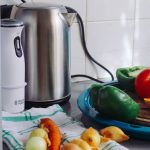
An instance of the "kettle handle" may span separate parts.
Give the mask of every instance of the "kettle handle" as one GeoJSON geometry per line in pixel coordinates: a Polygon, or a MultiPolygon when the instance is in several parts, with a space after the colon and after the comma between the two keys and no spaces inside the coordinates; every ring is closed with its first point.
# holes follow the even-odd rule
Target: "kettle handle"
{"type": "Polygon", "coordinates": [[[26,3],[26,1],[24,0],[20,0],[24,3],[26,3]]]}
{"type": "Polygon", "coordinates": [[[60,17],[64,20],[65,20],[66,23],[69,28],[72,24],[76,16],[76,13],[59,13],[60,17]],[[63,15],[63,19],[62,17],[63,15]]]}

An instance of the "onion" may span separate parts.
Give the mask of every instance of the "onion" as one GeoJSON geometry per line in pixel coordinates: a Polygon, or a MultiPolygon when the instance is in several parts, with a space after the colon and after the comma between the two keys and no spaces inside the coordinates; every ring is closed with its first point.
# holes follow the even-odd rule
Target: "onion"
{"type": "Polygon", "coordinates": [[[25,150],[47,150],[47,144],[45,140],[43,138],[39,137],[32,137],[27,141],[26,145],[25,150]]]}
{"type": "Polygon", "coordinates": [[[61,148],[61,150],[82,150],[78,145],[71,143],[68,143],[64,144],[61,148]]]}
{"type": "Polygon", "coordinates": [[[49,147],[51,144],[50,140],[47,133],[44,129],[40,128],[36,128],[38,129],[33,130],[29,137],[29,138],[34,137],[36,136],[37,138],[37,136],[43,138],[46,142],[49,147]]]}

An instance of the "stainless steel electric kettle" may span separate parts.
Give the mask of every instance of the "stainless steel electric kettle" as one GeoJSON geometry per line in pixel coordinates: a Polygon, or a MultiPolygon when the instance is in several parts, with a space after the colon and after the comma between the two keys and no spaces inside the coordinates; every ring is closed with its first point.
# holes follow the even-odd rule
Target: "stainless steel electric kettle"
{"type": "Polygon", "coordinates": [[[26,69],[25,67],[26,76],[25,74],[27,85],[25,91],[25,95],[26,103],[33,106],[46,106],[50,104],[62,102],[69,99],[71,95],[71,91],[70,86],[71,82],[70,67],[70,27],[76,15],[75,13],[68,13],[64,6],[54,5],[34,4],[28,3],[24,3],[18,6],[13,6],[10,16],[10,18],[19,20],[24,22],[25,26],[22,36],[23,41],[22,42],[25,55],[25,63],[26,69]]]}

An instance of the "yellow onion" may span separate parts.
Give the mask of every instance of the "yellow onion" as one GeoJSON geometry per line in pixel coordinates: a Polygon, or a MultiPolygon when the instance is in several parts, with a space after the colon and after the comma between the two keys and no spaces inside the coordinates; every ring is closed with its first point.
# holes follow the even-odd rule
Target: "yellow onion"
{"type": "Polygon", "coordinates": [[[31,137],[27,142],[25,148],[25,150],[47,150],[47,144],[46,142],[43,138],[39,137],[34,136],[36,137],[31,137]]]}
{"type": "Polygon", "coordinates": [[[51,144],[50,140],[47,133],[44,129],[40,128],[36,128],[38,129],[33,130],[29,137],[29,138],[33,137],[37,136],[35,137],[40,137],[44,139],[49,147],[51,144]]]}
{"type": "Polygon", "coordinates": [[[68,143],[64,144],[61,148],[61,150],[82,150],[78,145],[71,143],[68,143]]]}

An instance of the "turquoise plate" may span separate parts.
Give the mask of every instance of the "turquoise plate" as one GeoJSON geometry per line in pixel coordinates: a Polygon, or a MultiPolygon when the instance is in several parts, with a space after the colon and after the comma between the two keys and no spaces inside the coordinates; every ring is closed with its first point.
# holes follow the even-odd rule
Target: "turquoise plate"
{"type": "MultiPolygon", "coordinates": [[[[87,89],[81,93],[77,100],[77,104],[79,108],[83,114],[91,119],[96,122],[102,125],[109,126],[116,126],[122,129],[123,130],[132,137],[135,138],[146,140],[150,140],[150,127],[141,125],[133,124],[128,123],[115,120],[113,120],[108,118],[102,117],[100,113],[95,110],[91,105],[91,100],[89,94],[89,89],[87,89]]],[[[118,84],[118,82],[110,82],[112,83],[108,83],[108,85],[112,85],[117,86],[118,84]]]]}

